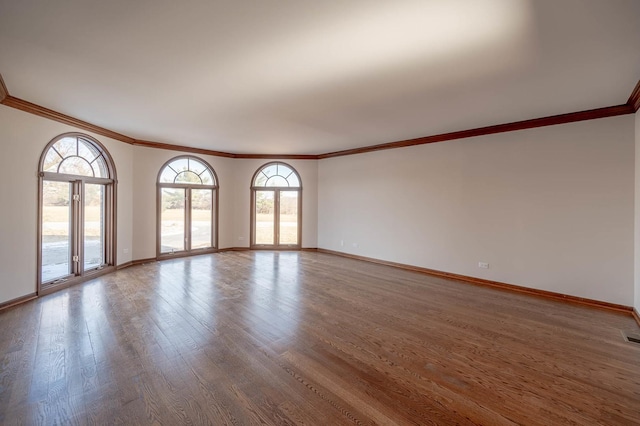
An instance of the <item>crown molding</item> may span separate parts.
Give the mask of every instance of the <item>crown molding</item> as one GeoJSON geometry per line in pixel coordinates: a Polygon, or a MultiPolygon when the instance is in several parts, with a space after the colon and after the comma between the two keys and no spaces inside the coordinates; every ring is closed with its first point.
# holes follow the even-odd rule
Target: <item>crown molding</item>
{"type": "Polygon", "coordinates": [[[319,155],[307,154],[287,154],[283,155],[271,154],[234,154],[234,158],[239,159],[269,159],[276,160],[280,159],[291,160],[315,160],[319,159],[319,155]]]}
{"type": "Polygon", "coordinates": [[[627,104],[615,106],[607,107],[591,110],[558,115],[503,124],[447,133],[418,138],[363,147],[345,150],[319,155],[319,159],[323,159],[364,153],[441,142],[487,135],[548,126],[615,116],[629,114],[633,113],[631,106],[627,104]]]}
{"type": "Polygon", "coordinates": [[[0,102],[4,105],[52,120],[79,128],[97,134],[130,144],[135,143],[134,139],[124,135],[67,115],[15,97],[8,95],[0,102]]]}
{"type": "Polygon", "coordinates": [[[627,102],[627,104],[633,108],[633,112],[637,112],[640,108],[640,81],[638,81],[638,82],[631,94],[627,102]]]}
{"type": "Polygon", "coordinates": [[[639,80],[625,104],[539,118],[447,133],[338,151],[315,155],[311,154],[249,154],[233,153],[136,139],[87,122],[15,97],[11,97],[0,73],[0,104],[59,122],[136,146],[146,147],[238,159],[279,159],[318,160],[330,158],[427,144],[528,129],[629,114],[637,112],[640,107],[640,82],[639,80]]]}
{"type": "Polygon", "coordinates": [[[132,144],[135,146],[151,147],[152,148],[169,150],[207,155],[230,158],[236,158],[235,154],[226,152],[210,150],[206,149],[191,147],[177,145],[136,139],[132,144]]]}

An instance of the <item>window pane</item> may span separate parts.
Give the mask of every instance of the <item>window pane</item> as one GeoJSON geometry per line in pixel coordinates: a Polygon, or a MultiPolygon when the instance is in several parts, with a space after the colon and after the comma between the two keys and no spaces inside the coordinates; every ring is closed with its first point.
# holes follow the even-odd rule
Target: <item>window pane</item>
{"type": "Polygon", "coordinates": [[[177,173],[184,171],[189,170],[189,162],[187,158],[182,158],[174,160],[170,164],[170,165],[177,173]]]}
{"type": "Polygon", "coordinates": [[[43,167],[43,171],[57,172],[58,166],[62,160],[62,157],[53,149],[49,149],[45,157],[43,167]]]}
{"type": "Polygon", "coordinates": [[[78,155],[86,160],[91,163],[100,153],[90,144],[83,140],[78,140],[78,155]]]}
{"type": "Polygon", "coordinates": [[[82,158],[75,156],[65,158],[59,168],[59,173],[78,175],[85,176],[94,176],[93,170],[90,164],[82,158]]]}
{"type": "Polygon", "coordinates": [[[84,211],[84,269],[87,270],[97,268],[105,263],[104,215],[104,185],[96,184],[85,184],[84,211]]]}
{"type": "Polygon", "coordinates": [[[299,191],[280,191],[279,232],[279,244],[290,244],[294,245],[298,244],[298,203],[299,191]]]}
{"type": "Polygon", "coordinates": [[[202,180],[202,183],[206,185],[214,185],[215,183],[215,181],[212,174],[207,170],[208,171],[203,172],[200,176],[202,180]]]}
{"type": "Polygon", "coordinates": [[[267,182],[266,186],[271,187],[289,187],[288,182],[281,176],[277,175],[269,178],[267,182]]]}
{"type": "Polygon", "coordinates": [[[94,174],[95,177],[110,177],[108,172],[108,168],[107,167],[106,162],[103,156],[100,156],[94,160],[91,164],[94,174]]]}
{"type": "Polygon", "coordinates": [[[160,182],[165,183],[173,183],[176,176],[176,172],[174,171],[169,167],[165,167],[160,177],[160,182]]]}
{"type": "Polygon", "coordinates": [[[291,173],[287,178],[288,183],[290,187],[300,187],[300,183],[298,177],[295,173],[291,173]]]}
{"type": "Polygon", "coordinates": [[[171,253],[175,251],[181,251],[185,249],[184,235],[185,227],[185,189],[163,188],[161,198],[161,253],[171,253]]]}
{"type": "Polygon", "coordinates": [[[292,173],[292,169],[287,166],[282,164],[278,164],[277,167],[277,174],[281,176],[286,177],[292,173]]]}
{"type": "Polygon", "coordinates": [[[199,175],[204,171],[208,168],[202,163],[192,158],[189,158],[189,170],[199,175]]]}
{"type": "Polygon", "coordinates": [[[77,155],[77,138],[73,137],[66,137],[57,141],[53,146],[60,154],[64,158],[73,155],[77,155]]]}
{"type": "Polygon", "coordinates": [[[183,171],[178,174],[175,180],[175,183],[183,183],[198,184],[198,185],[202,184],[201,178],[197,175],[194,173],[190,171],[183,171]]]}
{"type": "Polygon", "coordinates": [[[256,191],[255,214],[255,244],[265,244],[274,245],[274,221],[275,217],[274,202],[274,191],[256,191]]]}
{"type": "Polygon", "coordinates": [[[71,234],[70,230],[71,220],[71,184],[66,182],[43,181],[42,235],[42,282],[51,281],[69,275],[71,271],[71,234]]]}
{"type": "Polygon", "coordinates": [[[262,171],[267,177],[270,177],[277,174],[277,166],[275,163],[264,168],[262,171]]]}
{"type": "Polygon", "coordinates": [[[254,186],[258,187],[262,186],[266,186],[267,178],[267,176],[263,174],[265,173],[260,172],[256,178],[254,184],[254,186]]]}
{"type": "Polygon", "coordinates": [[[213,191],[210,189],[191,189],[191,248],[196,249],[212,247],[212,197],[213,191]]]}

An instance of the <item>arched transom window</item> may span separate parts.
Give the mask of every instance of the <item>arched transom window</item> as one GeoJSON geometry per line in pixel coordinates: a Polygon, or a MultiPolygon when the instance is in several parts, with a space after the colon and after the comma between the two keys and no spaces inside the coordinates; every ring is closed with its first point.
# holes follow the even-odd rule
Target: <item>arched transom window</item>
{"type": "Polygon", "coordinates": [[[86,276],[115,265],[115,207],[116,191],[115,168],[113,162],[105,148],[95,138],[77,133],[67,133],[54,138],[45,148],[41,157],[39,171],[40,202],[39,207],[40,214],[39,249],[40,256],[39,269],[39,289],[44,290],[62,284],[67,285],[81,280],[86,276]]]}
{"type": "Polygon", "coordinates": [[[216,186],[216,181],[214,173],[210,166],[209,166],[201,160],[194,157],[187,156],[174,159],[164,166],[159,179],[160,183],[190,184],[195,185],[203,185],[216,186]]]}
{"type": "Polygon", "coordinates": [[[302,189],[299,174],[290,166],[279,161],[262,166],[254,175],[251,188],[252,194],[251,246],[255,248],[299,248],[301,244],[300,232],[301,228],[301,208],[302,204],[301,193],[302,189]]]}
{"type": "Polygon", "coordinates": [[[59,139],[52,144],[46,152],[42,169],[46,172],[103,178],[111,178],[107,160],[103,151],[92,141],[81,136],[67,136],[59,139]]]}
{"type": "Polygon", "coordinates": [[[289,166],[283,163],[272,163],[265,166],[257,172],[254,178],[253,185],[255,187],[275,187],[300,188],[300,180],[296,172],[289,166]]]}
{"type": "Polygon", "coordinates": [[[190,254],[214,250],[217,245],[217,215],[218,185],[215,173],[211,167],[203,160],[193,156],[180,156],[170,160],[162,167],[158,176],[158,243],[157,252],[158,258],[178,254],[190,254]]]}

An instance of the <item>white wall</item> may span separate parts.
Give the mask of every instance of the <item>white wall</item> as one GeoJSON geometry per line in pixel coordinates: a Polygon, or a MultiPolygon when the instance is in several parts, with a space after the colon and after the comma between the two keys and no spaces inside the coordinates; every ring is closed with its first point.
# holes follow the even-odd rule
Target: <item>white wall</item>
{"type": "Polygon", "coordinates": [[[319,162],[319,192],[318,247],[577,296],[627,305],[633,301],[634,245],[634,116],[624,116],[440,143],[323,160],[319,162]],[[478,269],[478,261],[490,263],[490,269],[478,269]]]}
{"type": "MultiPolygon", "coordinates": [[[[637,267],[634,298],[634,147],[640,171],[640,114],[598,120],[318,161],[298,160],[285,161],[300,173],[303,185],[303,247],[318,247],[617,303],[640,307],[640,261],[637,267]],[[478,260],[491,263],[489,270],[477,269],[478,260]]],[[[14,207],[0,211],[0,238],[12,244],[0,244],[0,303],[34,292],[36,288],[37,176],[38,161],[46,143],[61,133],[81,130],[0,105],[0,143],[4,149],[0,161],[0,195],[14,207]]],[[[181,152],[131,146],[99,135],[92,135],[105,145],[115,161],[118,177],[118,263],[155,257],[156,213],[156,178],[161,165],[181,152]]],[[[220,180],[219,247],[249,247],[250,181],[255,171],[269,160],[244,160],[199,155],[213,166],[220,180]]],[[[636,247],[640,247],[640,172],[636,183],[636,247]]]]}
{"type": "Polygon", "coordinates": [[[635,264],[635,295],[634,306],[637,311],[640,312],[640,112],[635,113],[635,172],[636,170],[635,179],[635,252],[634,256],[635,264]]]}
{"type": "MultiPolygon", "coordinates": [[[[63,133],[80,130],[75,128],[7,107],[0,105],[0,144],[2,151],[0,158],[0,196],[7,207],[0,210],[0,289],[0,303],[32,293],[36,291],[37,271],[37,212],[38,196],[37,185],[38,163],[44,147],[55,137],[63,133]]],[[[119,251],[117,257],[118,265],[130,261],[132,253],[123,254],[123,249],[132,247],[132,181],[133,177],[132,162],[132,146],[97,135],[82,131],[93,136],[103,144],[114,159],[118,180],[118,208],[117,217],[118,233],[117,238],[119,251]]]]}

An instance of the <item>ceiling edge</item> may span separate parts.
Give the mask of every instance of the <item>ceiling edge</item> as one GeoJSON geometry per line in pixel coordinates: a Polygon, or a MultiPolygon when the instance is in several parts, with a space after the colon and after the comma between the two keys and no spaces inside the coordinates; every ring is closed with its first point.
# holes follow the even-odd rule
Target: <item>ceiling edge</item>
{"type": "Polygon", "coordinates": [[[547,126],[610,117],[636,113],[640,107],[640,79],[625,104],[533,119],[441,134],[338,151],[315,155],[295,154],[247,154],[233,153],[136,139],[41,106],[10,95],[0,73],[0,104],[79,128],[136,146],[140,146],[171,150],[238,159],[286,159],[317,160],[364,153],[440,142],[547,126]]]}
{"type": "Polygon", "coordinates": [[[632,107],[628,104],[613,106],[584,111],[570,113],[490,126],[442,134],[435,135],[359,148],[345,150],[318,155],[319,159],[323,159],[341,156],[352,155],[375,151],[399,148],[434,143],[480,136],[499,133],[510,132],[534,128],[602,118],[630,114],[634,112],[632,107]]]}
{"type": "Polygon", "coordinates": [[[0,103],[4,105],[36,115],[79,128],[97,134],[130,144],[135,143],[134,139],[116,132],[92,124],[55,111],[9,95],[7,95],[0,103]]]}
{"type": "Polygon", "coordinates": [[[297,159],[300,160],[315,160],[319,159],[320,155],[310,154],[287,154],[283,155],[271,154],[234,154],[234,158],[241,159],[286,159],[293,160],[297,159]]]}
{"type": "Polygon", "coordinates": [[[235,154],[226,152],[210,150],[201,148],[190,147],[171,144],[149,141],[136,139],[132,144],[135,146],[139,146],[170,150],[208,155],[230,158],[234,158],[237,156],[235,154]]]}

